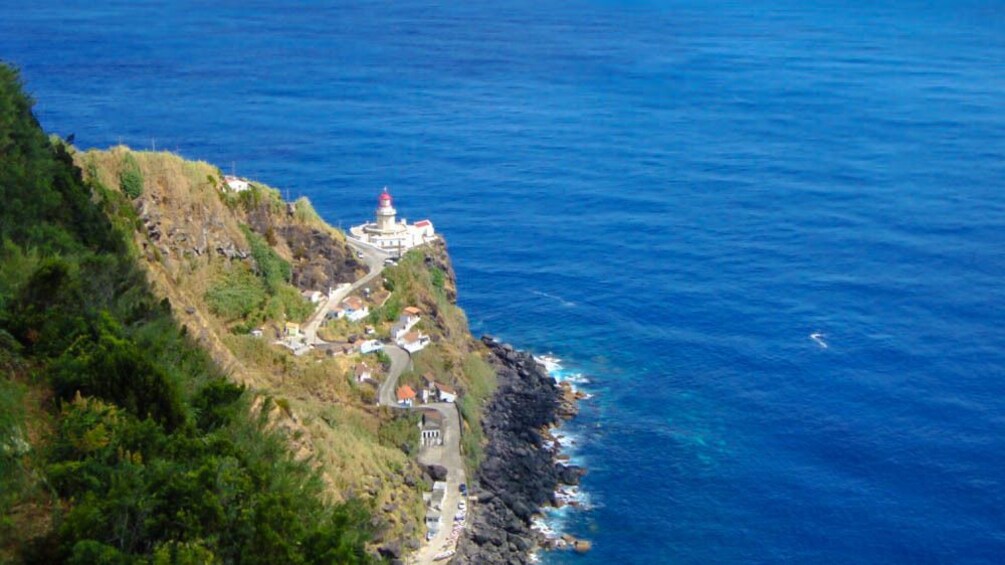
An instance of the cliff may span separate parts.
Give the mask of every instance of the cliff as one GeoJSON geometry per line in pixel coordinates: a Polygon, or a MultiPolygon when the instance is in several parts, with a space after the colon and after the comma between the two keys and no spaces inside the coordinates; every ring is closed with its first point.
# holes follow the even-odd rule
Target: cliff
{"type": "Polygon", "coordinates": [[[404,452],[387,431],[395,427],[395,416],[374,406],[367,386],[351,377],[352,366],[366,360],[357,354],[332,357],[319,350],[300,357],[273,342],[282,337],[286,322],[303,322],[316,307],[300,295],[305,289],[327,292],[330,287],[355,281],[368,271],[345,242],[344,235],[321,220],[306,199],[286,203],[275,189],[253,181],[247,191],[236,193],[226,190],[221,172],[208,163],[188,161],[169,153],[137,152],[118,146],[106,151],[92,150],[73,154],[86,179],[111,191],[121,191],[123,172],[133,166],[143,183],[129,203],[134,215],[132,238],[141,265],[157,296],[168,301],[176,321],[224,368],[231,379],[248,387],[253,399],[250,410],[265,419],[268,429],[283,438],[295,460],[308,464],[322,479],[330,501],[361,500],[374,510],[378,541],[420,538],[421,501],[418,487],[425,479],[412,454],[404,452]],[[261,337],[249,334],[254,328],[262,331],[261,337]]]}
{"type": "MultiPolygon", "coordinates": [[[[187,200],[145,184],[141,165],[127,162],[114,187],[80,173],[72,146],[43,134],[14,70],[0,64],[0,233],[0,561],[34,563],[360,563],[372,561],[365,544],[382,528],[371,519],[372,506],[360,496],[333,497],[314,469],[315,462],[291,458],[288,439],[274,423],[289,405],[262,388],[238,386],[220,368],[192,336],[204,332],[222,349],[228,343],[215,331],[226,326],[175,297],[187,298],[186,276],[197,277],[214,244],[213,235],[190,231],[198,224],[183,217],[189,213],[213,221],[212,208],[193,208],[197,193],[187,200]],[[171,256],[144,259],[150,228],[142,218],[142,193],[174,198],[181,216],[153,226],[172,241],[171,256]],[[208,322],[200,329],[185,325],[196,312],[208,322]]],[[[257,270],[283,265],[272,256],[250,245],[257,270]]],[[[270,299],[283,293],[287,278],[262,291],[270,299]]],[[[279,300],[276,311],[297,308],[296,303],[279,300]]]]}

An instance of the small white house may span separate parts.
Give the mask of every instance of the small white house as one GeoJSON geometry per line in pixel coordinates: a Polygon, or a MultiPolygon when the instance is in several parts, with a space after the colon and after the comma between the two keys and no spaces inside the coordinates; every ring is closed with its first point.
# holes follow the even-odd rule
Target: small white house
{"type": "Polygon", "coordinates": [[[233,192],[243,192],[249,190],[250,186],[248,181],[232,175],[224,175],[224,181],[227,189],[233,192]]]}
{"type": "Polygon", "coordinates": [[[250,332],[253,337],[259,338],[263,337],[263,330],[260,328],[256,328],[250,332]]]}
{"type": "Polygon", "coordinates": [[[369,315],[369,309],[359,297],[351,296],[342,301],[341,306],[341,314],[339,317],[345,316],[349,321],[359,321],[365,318],[369,315]]]}
{"type": "Polygon", "coordinates": [[[320,291],[312,290],[305,290],[301,292],[301,296],[309,301],[314,304],[318,304],[323,299],[323,295],[320,291]]]}
{"type": "Polygon", "coordinates": [[[427,219],[418,221],[413,224],[412,234],[414,239],[414,243],[418,244],[426,242],[435,238],[435,230],[430,220],[427,219]]]}
{"type": "Polygon", "coordinates": [[[403,385],[397,389],[396,396],[399,406],[406,407],[412,407],[416,398],[416,394],[412,388],[408,385],[403,385]]]}
{"type": "Polygon", "coordinates": [[[443,416],[437,410],[423,410],[420,426],[420,433],[421,445],[426,446],[439,446],[443,445],[443,436],[442,432],[443,424],[443,416]]]}
{"type": "Polygon", "coordinates": [[[413,306],[403,308],[403,317],[408,324],[413,325],[418,322],[421,318],[421,312],[418,308],[413,306]]]}
{"type": "Polygon", "coordinates": [[[370,368],[364,363],[360,363],[355,366],[354,373],[357,382],[362,383],[368,381],[373,381],[372,373],[370,368]]]}
{"type": "Polygon", "coordinates": [[[398,345],[410,353],[414,353],[423,349],[430,343],[430,338],[417,331],[407,332],[398,342],[398,345]]]}
{"type": "Polygon", "coordinates": [[[457,393],[453,387],[442,383],[436,383],[435,387],[440,401],[452,403],[456,401],[457,393]]]}
{"type": "Polygon", "coordinates": [[[364,354],[375,352],[383,349],[383,345],[380,341],[376,340],[367,340],[359,342],[359,351],[364,354]]]}

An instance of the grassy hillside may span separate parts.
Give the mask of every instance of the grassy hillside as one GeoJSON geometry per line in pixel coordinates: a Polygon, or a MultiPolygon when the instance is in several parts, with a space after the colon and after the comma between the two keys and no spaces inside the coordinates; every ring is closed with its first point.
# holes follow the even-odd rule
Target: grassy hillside
{"type": "Polygon", "coordinates": [[[320,353],[298,357],[273,342],[281,337],[286,322],[303,322],[315,307],[299,295],[301,290],[328,289],[324,286],[353,281],[364,273],[341,234],[322,221],[305,198],[286,204],[277,190],[253,181],[249,191],[237,193],[224,190],[221,172],[207,163],[188,161],[170,153],[139,152],[117,147],[104,151],[93,150],[73,154],[86,179],[126,200],[135,217],[130,226],[132,244],[157,296],[171,303],[173,316],[236,382],[246,385],[254,397],[254,409],[267,412],[266,427],[280,437],[293,457],[317,472],[327,498],[334,501],[364,500],[370,507],[384,509],[375,521],[380,539],[419,539],[422,514],[421,491],[422,477],[413,452],[405,453],[398,443],[388,441],[388,429],[400,426],[389,412],[374,406],[375,392],[372,385],[356,383],[350,372],[361,356],[328,357],[320,353]],[[129,191],[122,180],[128,170],[135,170],[139,185],[129,191]],[[252,329],[261,329],[263,337],[249,335],[252,329]]]}
{"type": "MultiPolygon", "coordinates": [[[[218,368],[238,360],[221,335],[233,320],[207,318],[198,308],[224,268],[214,244],[249,243],[244,235],[217,241],[190,228],[199,225],[221,226],[221,232],[237,234],[241,227],[217,210],[220,199],[199,188],[212,182],[204,164],[189,164],[162,154],[138,155],[118,149],[114,168],[93,159],[85,182],[69,148],[44,136],[14,70],[0,64],[0,244],[0,536],[0,557],[30,563],[347,563],[368,561],[364,546],[372,531],[367,506],[345,493],[333,504],[331,478],[288,455],[288,438],[279,433],[278,414],[286,410],[280,400],[233,383],[218,368]],[[179,208],[174,191],[183,185],[191,190],[178,223],[157,225],[134,200],[159,194],[162,209],[179,208]],[[159,175],[185,180],[165,188],[159,175]],[[169,236],[171,244],[155,245],[169,236]]],[[[281,281],[274,288],[260,266],[256,273],[267,295],[280,295],[281,281]]],[[[270,311],[263,298],[262,315],[296,316],[295,309],[285,304],[270,311]]],[[[331,428],[350,427],[353,411],[332,416],[331,428]]],[[[294,250],[276,251],[281,260],[295,262],[294,250]]],[[[293,211],[297,222],[316,222],[308,213],[293,211]]],[[[273,372],[255,383],[268,390],[273,372]]],[[[240,317],[259,315],[251,311],[228,314],[240,317]]]]}
{"type": "Polygon", "coordinates": [[[371,313],[371,322],[378,323],[396,319],[400,310],[406,306],[417,306],[425,315],[416,328],[431,336],[432,344],[413,357],[413,367],[401,377],[401,383],[419,387],[422,375],[432,375],[436,381],[455,386],[459,393],[458,404],[464,423],[461,446],[471,473],[481,460],[483,439],[480,424],[482,407],[495,389],[495,372],[484,359],[486,352],[483,345],[472,338],[464,312],[454,302],[456,295],[453,271],[443,243],[410,250],[397,265],[385,271],[386,288],[392,292],[384,305],[371,313]]]}

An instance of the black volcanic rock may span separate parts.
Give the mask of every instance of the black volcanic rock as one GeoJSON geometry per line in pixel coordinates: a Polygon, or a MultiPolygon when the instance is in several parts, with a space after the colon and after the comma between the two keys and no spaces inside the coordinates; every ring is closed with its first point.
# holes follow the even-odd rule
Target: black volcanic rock
{"type": "Polygon", "coordinates": [[[560,483],[567,485],[578,485],[580,477],[585,474],[585,470],[577,466],[568,466],[560,464],[556,464],[556,469],[558,472],[560,483]]]}
{"type": "Polygon", "coordinates": [[[448,470],[444,466],[433,464],[431,465],[423,465],[422,467],[426,474],[434,481],[443,481],[447,479],[448,470]]]}
{"type": "Polygon", "coordinates": [[[578,470],[554,464],[554,450],[545,449],[541,431],[558,422],[562,392],[545,370],[527,353],[518,351],[489,337],[482,337],[494,356],[493,364],[497,372],[499,386],[485,410],[482,424],[488,439],[484,460],[477,473],[480,489],[470,528],[459,543],[456,562],[478,564],[527,563],[529,549],[536,545],[536,535],[530,528],[531,518],[538,508],[551,502],[556,488],[564,476],[579,478],[578,470]]]}

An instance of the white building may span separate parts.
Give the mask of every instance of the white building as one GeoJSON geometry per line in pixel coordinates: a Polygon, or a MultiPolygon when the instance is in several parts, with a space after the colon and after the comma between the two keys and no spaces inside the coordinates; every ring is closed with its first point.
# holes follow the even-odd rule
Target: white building
{"type": "Polygon", "coordinates": [[[385,187],[379,198],[374,222],[352,227],[349,232],[351,236],[361,241],[382,249],[392,256],[401,256],[409,249],[436,239],[435,230],[430,220],[423,220],[409,225],[405,219],[397,220],[392,198],[385,187]]]}
{"type": "Polygon", "coordinates": [[[422,413],[422,418],[419,425],[420,429],[420,441],[422,446],[443,446],[443,436],[442,432],[443,424],[443,416],[437,410],[424,410],[422,413]]]}
{"type": "Polygon", "coordinates": [[[410,353],[414,353],[423,349],[430,343],[430,338],[417,331],[407,332],[397,343],[400,347],[410,353]]]}
{"type": "Polygon", "coordinates": [[[320,291],[312,290],[305,290],[301,292],[302,297],[308,300],[314,304],[318,304],[322,300],[324,295],[320,291]]]}
{"type": "Polygon", "coordinates": [[[368,381],[373,381],[372,372],[370,368],[364,363],[361,363],[356,365],[354,372],[355,377],[358,383],[362,383],[368,381]]]}
{"type": "Polygon", "coordinates": [[[416,392],[407,384],[398,388],[396,392],[396,396],[399,406],[406,407],[413,407],[416,396],[416,392]]]}
{"type": "Polygon", "coordinates": [[[341,313],[340,317],[344,316],[350,321],[359,321],[365,318],[370,314],[369,309],[359,297],[351,296],[342,301],[341,306],[341,313]]]}
{"type": "Polygon", "coordinates": [[[235,192],[243,192],[249,190],[250,186],[248,181],[232,175],[226,175],[224,178],[224,182],[228,190],[235,192]]]}
{"type": "Polygon", "coordinates": [[[375,352],[383,349],[383,344],[376,340],[367,340],[359,342],[358,348],[361,353],[365,354],[375,352]]]}
{"type": "Polygon", "coordinates": [[[393,340],[398,341],[402,339],[421,319],[420,310],[415,307],[410,306],[403,309],[403,313],[399,317],[398,321],[394,325],[391,330],[391,336],[393,340]]]}
{"type": "Polygon", "coordinates": [[[456,401],[457,393],[453,387],[442,383],[436,383],[435,385],[438,395],[440,401],[452,403],[456,401]]]}

